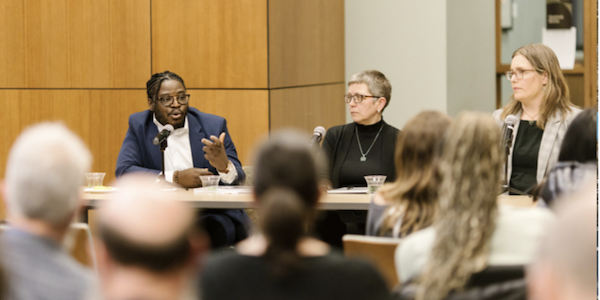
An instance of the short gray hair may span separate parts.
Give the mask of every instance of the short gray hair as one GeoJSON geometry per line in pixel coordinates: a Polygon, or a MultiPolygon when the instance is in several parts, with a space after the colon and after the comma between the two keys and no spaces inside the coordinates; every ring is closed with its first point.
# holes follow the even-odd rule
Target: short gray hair
{"type": "Polygon", "coordinates": [[[376,70],[365,70],[358,73],[354,74],[348,84],[348,86],[354,84],[358,84],[362,83],[366,84],[370,92],[375,96],[382,97],[386,99],[384,109],[389,105],[391,98],[391,93],[392,89],[391,85],[389,81],[384,74],[376,70]]]}
{"type": "Polygon", "coordinates": [[[84,173],[90,169],[92,156],[82,140],[61,123],[41,123],[25,129],[12,146],[9,155],[6,170],[6,199],[9,212],[27,218],[45,221],[53,225],[62,225],[69,221],[77,207],[80,187],[83,183],[84,173]]]}

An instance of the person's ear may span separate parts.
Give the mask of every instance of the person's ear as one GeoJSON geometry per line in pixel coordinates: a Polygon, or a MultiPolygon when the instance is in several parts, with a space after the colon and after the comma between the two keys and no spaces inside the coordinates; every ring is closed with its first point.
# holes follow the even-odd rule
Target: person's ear
{"type": "Polygon", "coordinates": [[[548,84],[548,72],[545,71],[542,75],[542,83],[544,86],[548,84]]]}
{"type": "Polygon", "coordinates": [[[155,103],[157,103],[150,98],[148,98],[148,103],[150,111],[154,112],[155,107],[155,103]]]}
{"type": "Polygon", "coordinates": [[[378,100],[377,108],[378,112],[382,112],[384,107],[385,107],[385,105],[387,101],[384,97],[380,97],[378,100]]]}

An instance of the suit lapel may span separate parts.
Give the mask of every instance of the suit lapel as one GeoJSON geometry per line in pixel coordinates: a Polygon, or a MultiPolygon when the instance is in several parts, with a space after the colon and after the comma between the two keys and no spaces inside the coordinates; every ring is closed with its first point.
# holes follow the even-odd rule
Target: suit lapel
{"type": "Polygon", "coordinates": [[[191,148],[193,162],[195,167],[199,168],[203,168],[207,167],[207,163],[204,157],[204,152],[202,149],[204,145],[201,141],[205,137],[205,133],[202,130],[202,126],[198,119],[197,119],[188,113],[189,131],[190,144],[191,148]]]}
{"type": "Polygon", "coordinates": [[[558,112],[548,119],[545,127],[540,146],[538,157],[538,164],[537,168],[536,179],[538,183],[542,181],[547,169],[549,162],[553,149],[558,148],[553,146],[556,141],[561,123],[560,115],[558,112]]]}
{"type": "Polygon", "coordinates": [[[160,149],[160,145],[153,145],[153,138],[158,134],[158,130],[157,126],[153,122],[153,114],[154,113],[150,112],[149,120],[145,122],[145,138],[143,142],[145,147],[142,149],[148,149],[149,156],[151,161],[149,162],[153,169],[160,170],[162,171],[162,158],[160,149]]]}

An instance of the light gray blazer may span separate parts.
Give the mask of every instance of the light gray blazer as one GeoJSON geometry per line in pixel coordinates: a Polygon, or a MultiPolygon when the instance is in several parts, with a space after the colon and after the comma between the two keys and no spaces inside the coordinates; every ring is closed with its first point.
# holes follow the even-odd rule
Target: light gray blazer
{"type": "MultiPolygon", "coordinates": [[[[536,176],[536,180],[539,185],[547,174],[557,162],[562,142],[568,127],[572,121],[582,110],[575,107],[571,107],[571,111],[561,122],[561,114],[558,112],[550,118],[546,124],[542,138],[538,155],[538,159],[536,176]]],[[[512,168],[512,157],[514,144],[518,133],[519,125],[519,121],[515,126],[511,149],[508,159],[508,182],[510,183],[512,168]]],[[[500,127],[504,127],[504,122],[500,117],[503,109],[499,109],[493,112],[493,117],[500,127]]],[[[514,115],[520,120],[521,118],[521,111],[514,115]]]]}

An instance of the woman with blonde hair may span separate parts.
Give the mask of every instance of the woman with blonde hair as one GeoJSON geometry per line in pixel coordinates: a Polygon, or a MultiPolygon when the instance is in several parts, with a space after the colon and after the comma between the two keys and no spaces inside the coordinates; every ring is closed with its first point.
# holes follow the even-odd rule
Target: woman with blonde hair
{"type": "Polygon", "coordinates": [[[514,135],[507,164],[507,179],[511,188],[527,193],[536,185],[542,181],[544,177],[557,161],[561,143],[569,124],[581,110],[571,105],[569,89],[556,56],[550,48],[542,44],[530,44],[517,49],[513,54],[510,70],[505,74],[511,83],[513,94],[510,98],[511,102],[501,109],[494,112],[493,116],[499,125],[503,125],[508,115],[513,115],[521,120],[514,125],[514,135]]]}
{"type": "Polygon", "coordinates": [[[440,209],[439,217],[432,226],[408,236],[400,245],[396,253],[396,263],[401,283],[415,279],[419,284],[417,299],[437,300],[445,298],[449,292],[463,288],[474,273],[480,272],[488,266],[506,266],[523,265],[531,262],[538,242],[548,225],[553,219],[553,215],[547,209],[498,207],[496,199],[500,188],[502,161],[502,152],[499,146],[500,134],[494,121],[488,115],[477,113],[463,113],[455,120],[442,140],[443,152],[439,154],[439,161],[437,165],[441,178],[438,194],[440,209]]]}
{"type": "Polygon", "coordinates": [[[451,123],[451,119],[445,114],[435,111],[424,111],[409,120],[397,140],[395,157],[396,171],[396,179],[393,183],[387,184],[373,197],[368,211],[366,235],[404,237],[410,233],[430,226],[438,210],[437,205],[436,180],[434,172],[434,155],[435,147],[451,123]]]}

